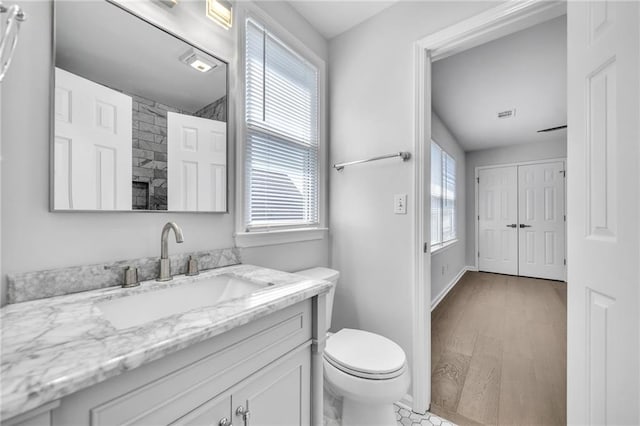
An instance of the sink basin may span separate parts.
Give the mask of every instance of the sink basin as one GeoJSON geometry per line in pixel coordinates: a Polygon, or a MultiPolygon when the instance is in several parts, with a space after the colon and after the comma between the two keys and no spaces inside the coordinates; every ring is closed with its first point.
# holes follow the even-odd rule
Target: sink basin
{"type": "Polygon", "coordinates": [[[122,329],[140,325],[172,315],[188,311],[197,308],[215,305],[224,301],[250,294],[266,286],[228,275],[218,275],[193,282],[130,296],[126,296],[95,304],[103,314],[106,319],[110,321],[115,328],[122,329]]]}

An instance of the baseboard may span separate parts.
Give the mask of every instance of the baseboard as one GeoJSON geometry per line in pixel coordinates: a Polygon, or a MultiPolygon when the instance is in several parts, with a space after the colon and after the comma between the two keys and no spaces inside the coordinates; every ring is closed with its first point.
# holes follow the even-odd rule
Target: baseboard
{"type": "Polygon", "coordinates": [[[445,297],[453,287],[454,287],[464,274],[465,272],[470,271],[477,271],[477,268],[472,266],[464,266],[459,272],[443,290],[438,295],[432,302],[431,307],[432,312],[437,306],[445,297]]]}
{"type": "Polygon", "coordinates": [[[467,266],[466,269],[467,271],[474,272],[478,272],[478,267],[476,266],[467,266]]]}
{"type": "Polygon", "coordinates": [[[399,401],[395,404],[397,405],[408,410],[412,411],[413,401],[413,397],[409,394],[405,394],[400,401],[399,401]]]}

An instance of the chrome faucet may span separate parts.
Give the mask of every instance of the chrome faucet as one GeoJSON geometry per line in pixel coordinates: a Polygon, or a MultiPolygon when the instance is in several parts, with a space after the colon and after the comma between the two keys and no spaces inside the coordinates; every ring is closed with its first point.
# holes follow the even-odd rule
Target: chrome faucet
{"type": "Polygon", "coordinates": [[[168,240],[169,232],[172,228],[175,234],[176,242],[181,244],[184,240],[181,228],[174,222],[167,222],[162,229],[161,240],[160,274],[156,281],[168,281],[172,279],[170,268],[170,261],[168,257],[168,240]]]}

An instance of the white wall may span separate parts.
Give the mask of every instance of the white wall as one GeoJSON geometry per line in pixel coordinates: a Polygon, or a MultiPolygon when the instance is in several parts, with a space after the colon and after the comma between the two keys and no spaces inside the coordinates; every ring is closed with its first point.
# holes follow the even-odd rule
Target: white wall
{"type": "Polygon", "coordinates": [[[554,141],[519,145],[467,152],[466,157],[466,222],[467,236],[466,259],[467,265],[476,266],[477,257],[475,245],[477,233],[476,224],[475,187],[475,168],[483,166],[506,164],[558,158],[566,158],[567,152],[566,136],[554,141]]]}
{"type": "MultiPolygon", "coordinates": [[[[12,273],[160,255],[159,239],[162,225],[169,220],[175,220],[184,229],[185,241],[182,245],[171,244],[169,253],[175,253],[234,246],[234,211],[235,141],[230,134],[229,193],[230,214],[154,213],[49,213],[50,86],[52,17],[50,1],[20,1],[21,5],[30,18],[22,25],[19,44],[10,71],[2,85],[2,222],[2,273],[12,273]]],[[[201,2],[181,2],[171,11],[156,2],[126,2],[127,6],[160,24],[231,61],[236,54],[235,30],[226,31],[203,17],[201,2]]],[[[326,241],[248,249],[243,253],[248,262],[290,270],[328,264],[328,245],[326,241]]],[[[282,24],[323,59],[327,60],[327,43],[289,5],[282,2],[270,2],[263,6],[271,16],[282,24]]],[[[2,276],[1,303],[5,301],[5,276],[2,276]]],[[[232,75],[231,83],[233,91],[237,83],[232,75]]]]}
{"type": "Polygon", "coordinates": [[[456,215],[457,241],[431,255],[431,301],[440,300],[445,291],[456,277],[466,266],[466,253],[465,248],[466,240],[465,223],[466,219],[465,200],[466,191],[465,186],[465,154],[456,139],[442,121],[437,114],[432,113],[432,139],[450,155],[454,158],[456,165],[456,215]]]}
{"type": "MultiPolygon", "coordinates": [[[[404,349],[411,363],[412,345],[412,250],[413,198],[409,197],[407,215],[393,215],[393,195],[399,193],[412,194],[414,160],[406,163],[393,159],[349,167],[340,172],[330,170],[330,223],[331,265],[342,273],[337,289],[332,328],[355,327],[377,332],[394,340],[404,349]]],[[[414,130],[413,45],[414,41],[478,13],[497,4],[477,1],[463,2],[401,2],[330,41],[330,164],[404,150],[412,150],[414,130]]]]}

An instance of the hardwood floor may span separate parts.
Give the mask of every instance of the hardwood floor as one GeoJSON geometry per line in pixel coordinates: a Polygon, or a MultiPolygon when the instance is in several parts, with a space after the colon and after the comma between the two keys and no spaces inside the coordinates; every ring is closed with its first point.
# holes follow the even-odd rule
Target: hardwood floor
{"type": "Polygon", "coordinates": [[[555,281],[468,271],[432,313],[432,401],[431,412],[459,424],[524,425],[566,425],[566,284],[555,281]]]}

